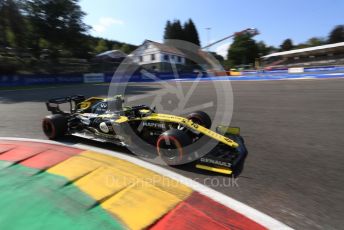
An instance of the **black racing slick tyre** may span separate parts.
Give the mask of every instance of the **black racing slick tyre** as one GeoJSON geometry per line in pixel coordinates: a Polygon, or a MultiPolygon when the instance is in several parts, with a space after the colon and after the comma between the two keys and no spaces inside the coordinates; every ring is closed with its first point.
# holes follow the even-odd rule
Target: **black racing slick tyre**
{"type": "Polygon", "coordinates": [[[57,139],[62,137],[66,134],[67,130],[67,120],[66,116],[59,114],[53,114],[55,115],[50,115],[45,117],[42,122],[42,126],[44,134],[50,139],[52,140],[57,139]]]}
{"type": "Polygon", "coordinates": [[[246,157],[239,162],[238,163],[234,169],[233,172],[233,176],[236,178],[237,177],[243,172],[244,168],[245,159],[246,157]]]}
{"type": "Polygon", "coordinates": [[[211,119],[208,114],[202,111],[197,111],[190,113],[187,117],[187,119],[191,120],[196,123],[202,126],[203,126],[208,129],[210,128],[212,123],[211,120],[211,119]]]}
{"type": "Polygon", "coordinates": [[[184,132],[180,130],[175,129],[171,129],[161,134],[158,139],[156,144],[157,152],[158,154],[165,163],[169,165],[176,165],[182,163],[183,158],[184,156],[183,147],[187,146],[187,145],[191,144],[191,138],[184,132]]]}

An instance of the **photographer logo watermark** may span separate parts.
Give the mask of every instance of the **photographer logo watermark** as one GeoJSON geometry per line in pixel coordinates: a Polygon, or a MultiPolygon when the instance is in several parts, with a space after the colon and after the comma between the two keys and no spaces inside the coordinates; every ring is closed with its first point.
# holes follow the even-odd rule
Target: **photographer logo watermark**
{"type": "MultiPolygon", "coordinates": [[[[195,111],[204,111],[210,116],[212,124],[209,129],[215,130],[217,125],[229,125],[231,120],[233,108],[233,95],[230,81],[203,81],[203,78],[216,77],[216,72],[224,71],[219,62],[208,52],[202,50],[197,46],[189,42],[177,40],[166,40],[163,44],[147,41],[124,60],[116,70],[109,88],[108,97],[113,97],[117,95],[124,95],[125,104],[127,110],[143,104],[155,109],[154,113],[167,114],[184,117],[195,111]]],[[[175,127],[168,122],[162,122],[143,120],[137,126],[129,122],[123,124],[119,127],[114,127],[117,134],[123,134],[129,139],[128,148],[137,155],[155,163],[166,164],[157,154],[157,147],[153,140],[160,134],[158,130],[168,130],[172,128],[184,131],[192,137],[192,143],[183,147],[183,159],[174,164],[184,164],[195,160],[207,154],[219,143],[204,135],[202,136],[182,124],[175,127]]]]}

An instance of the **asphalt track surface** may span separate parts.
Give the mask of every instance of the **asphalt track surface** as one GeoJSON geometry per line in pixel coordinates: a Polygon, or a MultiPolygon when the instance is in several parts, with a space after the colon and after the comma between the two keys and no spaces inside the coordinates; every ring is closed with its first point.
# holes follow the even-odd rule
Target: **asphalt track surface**
{"type": "MultiPolygon", "coordinates": [[[[206,185],[265,213],[294,228],[301,229],[341,229],[344,223],[342,216],[344,212],[344,166],[344,79],[329,79],[327,80],[300,80],[232,82],[234,97],[234,109],[231,126],[240,126],[249,152],[244,171],[235,182],[231,181],[225,176],[198,171],[189,165],[170,169],[206,185]]],[[[0,137],[20,137],[45,139],[41,129],[41,118],[47,114],[44,103],[48,98],[76,94],[83,94],[87,96],[106,96],[108,91],[108,85],[83,85],[8,91],[4,90],[0,91],[0,137]]],[[[161,92],[163,85],[156,83],[132,83],[127,88],[127,95],[144,95],[161,92]]],[[[204,98],[216,100],[215,95],[209,93],[214,84],[223,84],[219,81],[215,83],[209,82],[201,82],[190,99],[191,104],[203,104],[204,98]]],[[[93,145],[124,152],[122,154],[131,154],[126,149],[73,138],[69,142],[93,145]]],[[[188,89],[192,83],[186,82],[181,83],[183,89],[188,89]]],[[[209,107],[206,111],[213,117],[214,110],[209,107]]],[[[171,100],[167,100],[167,105],[173,105],[173,95],[171,100]]]]}

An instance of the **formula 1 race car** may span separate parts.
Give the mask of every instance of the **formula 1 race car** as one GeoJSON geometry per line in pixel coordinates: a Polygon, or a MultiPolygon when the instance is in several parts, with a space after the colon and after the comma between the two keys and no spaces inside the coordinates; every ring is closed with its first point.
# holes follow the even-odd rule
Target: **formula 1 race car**
{"type": "Polygon", "coordinates": [[[235,127],[219,126],[216,128],[216,132],[210,130],[211,124],[211,119],[205,112],[199,111],[194,112],[185,117],[157,113],[154,108],[145,105],[131,106],[123,106],[124,101],[122,96],[117,96],[110,98],[105,98],[93,97],[86,99],[84,96],[78,95],[68,97],[51,99],[46,104],[47,108],[52,114],[45,117],[42,123],[43,130],[46,136],[50,139],[57,139],[67,135],[72,135],[99,141],[114,143],[118,145],[126,146],[130,149],[131,146],[137,145],[137,140],[140,139],[151,146],[153,146],[155,150],[153,154],[161,159],[168,165],[175,165],[184,163],[186,156],[194,156],[194,161],[196,168],[231,175],[238,175],[242,171],[247,152],[243,139],[240,135],[240,129],[235,127]],[[216,142],[215,147],[205,154],[197,157],[197,151],[192,150],[195,154],[185,152],[193,143],[201,142],[201,138],[205,138],[210,141],[216,142]],[[59,104],[69,103],[70,108],[67,112],[60,109],[59,104]]]}

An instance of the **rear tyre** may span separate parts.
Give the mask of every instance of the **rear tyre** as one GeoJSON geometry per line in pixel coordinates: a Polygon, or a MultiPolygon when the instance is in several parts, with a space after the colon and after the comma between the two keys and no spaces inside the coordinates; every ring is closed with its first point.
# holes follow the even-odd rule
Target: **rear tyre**
{"type": "Polygon", "coordinates": [[[211,120],[211,119],[208,114],[202,111],[195,111],[187,116],[187,119],[191,120],[196,123],[202,126],[203,126],[208,129],[210,128],[212,123],[211,120]]]}
{"type": "Polygon", "coordinates": [[[184,147],[190,144],[191,144],[191,140],[189,136],[184,132],[180,130],[175,129],[171,129],[161,134],[158,139],[156,144],[157,152],[158,154],[165,163],[169,165],[173,165],[180,164],[184,158],[183,146],[184,147]]]}
{"type": "Polygon", "coordinates": [[[58,114],[53,114],[55,115],[50,115],[45,117],[42,122],[42,125],[43,131],[48,138],[52,140],[56,139],[61,138],[66,134],[67,130],[67,119],[64,115],[58,114]]]}

